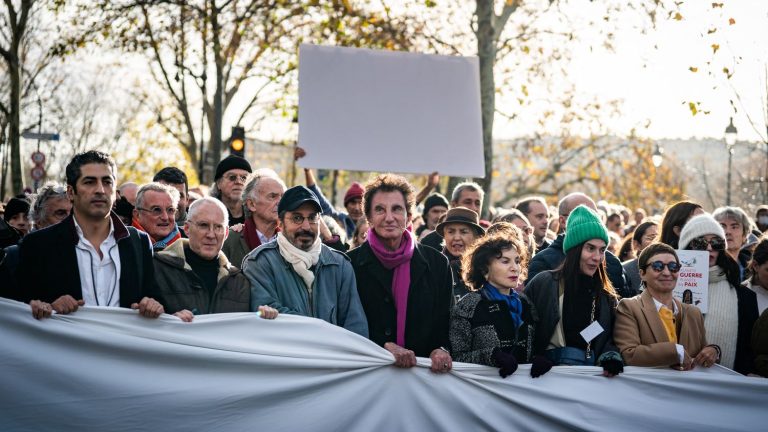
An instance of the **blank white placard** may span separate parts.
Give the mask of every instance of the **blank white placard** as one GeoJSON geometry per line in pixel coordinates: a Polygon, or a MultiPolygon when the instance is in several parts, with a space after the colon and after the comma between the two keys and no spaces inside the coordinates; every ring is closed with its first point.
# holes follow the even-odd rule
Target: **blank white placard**
{"type": "Polygon", "coordinates": [[[298,162],[304,167],[406,173],[429,173],[437,170],[440,174],[462,177],[484,177],[478,61],[476,57],[445,56],[303,44],[300,48],[299,65],[299,144],[308,154],[298,162]]]}

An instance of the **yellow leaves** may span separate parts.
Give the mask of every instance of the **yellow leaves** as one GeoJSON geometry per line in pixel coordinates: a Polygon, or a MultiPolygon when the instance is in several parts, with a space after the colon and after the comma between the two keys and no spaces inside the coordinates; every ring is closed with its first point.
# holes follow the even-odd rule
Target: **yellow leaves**
{"type": "Polygon", "coordinates": [[[736,22],[734,18],[729,18],[729,25],[735,25],[736,22]]]}
{"type": "Polygon", "coordinates": [[[722,8],[724,4],[725,3],[716,3],[714,2],[710,5],[712,5],[712,8],[722,8]]]}
{"type": "Polygon", "coordinates": [[[729,79],[733,76],[733,73],[731,73],[728,67],[724,67],[722,71],[723,71],[724,74],[726,74],[728,80],[729,79]]]}
{"type": "Polygon", "coordinates": [[[708,30],[707,34],[712,34],[716,32],[717,30],[717,28],[713,28],[708,30]]]}
{"type": "Polygon", "coordinates": [[[500,175],[500,171],[495,169],[492,172],[492,177],[494,178],[498,178],[500,175]]]}
{"type": "Polygon", "coordinates": [[[529,54],[530,52],[530,47],[526,45],[527,46],[523,46],[521,49],[525,54],[529,54]]]}
{"type": "Polygon", "coordinates": [[[688,68],[690,72],[696,73],[698,70],[698,68],[693,66],[692,66],[688,68]]]}
{"type": "Polygon", "coordinates": [[[521,90],[526,97],[530,96],[526,85],[524,83],[521,87],[521,90]]]}
{"type": "Polygon", "coordinates": [[[676,12],[673,18],[674,19],[678,21],[682,20],[683,18],[683,16],[678,12],[676,12]]]}
{"type": "Polygon", "coordinates": [[[719,51],[720,45],[718,44],[712,44],[711,47],[713,51],[713,54],[717,53],[718,49],[719,51]]]}
{"type": "Polygon", "coordinates": [[[697,115],[698,111],[696,104],[693,102],[688,102],[689,108],[693,116],[697,115]]]}

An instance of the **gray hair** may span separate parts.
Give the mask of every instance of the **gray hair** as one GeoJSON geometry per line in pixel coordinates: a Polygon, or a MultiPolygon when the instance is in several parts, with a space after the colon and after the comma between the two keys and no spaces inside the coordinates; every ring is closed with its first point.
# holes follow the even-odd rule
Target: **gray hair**
{"type": "Polygon", "coordinates": [[[50,200],[56,198],[67,198],[67,191],[65,186],[56,182],[48,182],[41,188],[39,190],[31,206],[30,217],[36,227],[39,225],[46,219],[46,203],[50,200]]]}
{"type": "Polygon", "coordinates": [[[742,225],[742,233],[745,237],[749,233],[752,223],[748,215],[739,207],[726,206],[715,209],[712,215],[717,222],[722,223],[726,219],[732,219],[738,222],[742,225]]]}
{"type": "Polygon", "coordinates": [[[263,178],[269,178],[278,182],[282,187],[284,192],[287,188],[286,185],[275,171],[267,168],[262,168],[256,170],[250,174],[246,182],[246,185],[242,193],[241,198],[243,205],[245,217],[250,219],[251,215],[251,212],[245,204],[246,200],[250,198],[254,201],[258,201],[258,195],[254,193],[263,178]]]}
{"type": "Polygon", "coordinates": [[[223,215],[223,226],[228,227],[229,221],[229,217],[228,211],[225,205],[219,200],[209,196],[208,196],[195,200],[190,206],[188,210],[186,221],[188,222],[192,220],[200,210],[200,207],[206,204],[210,204],[214,205],[220,209],[223,215]]]}
{"type": "Polygon", "coordinates": [[[170,186],[156,182],[151,182],[141,186],[137,193],[136,204],[136,208],[144,208],[144,196],[146,192],[151,191],[163,193],[167,193],[172,198],[172,207],[177,208],[180,197],[179,191],[170,186]]]}
{"type": "Polygon", "coordinates": [[[474,182],[462,182],[457,185],[454,189],[452,193],[451,199],[451,203],[457,203],[460,197],[464,190],[467,190],[479,192],[481,201],[484,199],[484,192],[481,186],[474,182]]]}

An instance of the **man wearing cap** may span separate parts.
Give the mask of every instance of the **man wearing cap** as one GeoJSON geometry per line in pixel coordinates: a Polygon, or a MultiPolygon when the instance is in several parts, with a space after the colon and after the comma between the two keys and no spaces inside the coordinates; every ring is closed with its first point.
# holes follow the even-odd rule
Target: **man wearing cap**
{"type": "Polygon", "coordinates": [[[448,212],[449,202],[441,193],[433,193],[425,199],[422,216],[424,224],[416,230],[416,237],[421,239],[422,235],[426,235],[435,230],[440,218],[448,212]]]}
{"type": "Polygon", "coordinates": [[[241,157],[234,155],[229,155],[220,162],[217,167],[215,173],[214,182],[210,191],[210,195],[218,199],[224,203],[228,210],[228,218],[230,226],[245,223],[245,217],[241,195],[247,180],[248,176],[252,171],[251,166],[247,160],[241,157]]]}
{"type": "Polygon", "coordinates": [[[457,301],[470,292],[462,279],[461,258],[463,253],[475,240],[481,237],[485,234],[485,229],[479,225],[479,218],[476,212],[464,207],[455,207],[448,211],[443,222],[437,225],[436,232],[444,238],[445,246],[442,253],[449,259],[454,280],[453,293],[457,301]]]}
{"type": "Polygon", "coordinates": [[[278,232],[276,241],[265,244],[248,254],[243,261],[243,271],[251,283],[251,307],[262,305],[271,306],[280,312],[319,318],[368,338],[368,326],[358,294],[354,272],[349,260],[345,255],[322,244],[319,235],[319,229],[321,206],[316,196],[305,186],[295,186],[285,192],[278,205],[278,216],[283,230],[278,232]]]}
{"type": "MultiPolygon", "coordinates": [[[[322,214],[330,216],[338,220],[345,230],[349,239],[353,237],[357,221],[363,217],[362,199],[364,191],[363,187],[355,181],[346,192],[343,201],[346,213],[337,211],[330,202],[324,195],[317,185],[312,169],[304,168],[306,187],[315,194],[321,206],[322,214]]],[[[306,152],[301,148],[297,147],[294,153],[295,161],[305,156],[306,152]]]]}

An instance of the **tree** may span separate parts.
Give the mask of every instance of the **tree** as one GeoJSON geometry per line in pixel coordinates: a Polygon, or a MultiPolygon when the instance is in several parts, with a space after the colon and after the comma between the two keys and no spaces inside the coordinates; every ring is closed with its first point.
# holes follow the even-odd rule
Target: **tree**
{"type": "MultiPolygon", "coordinates": [[[[288,96],[297,65],[298,43],[319,40],[359,46],[387,46],[397,50],[405,42],[404,31],[396,22],[351,6],[349,1],[285,0],[226,1],[200,0],[171,0],[151,2],[135,0],[112,0],[86,24],[84,28],[94,28],[92,41],[99,43],[106,41],[122,51],[139,54],[148,59],[154,84],[149,86],[138,96],[156,116],[160,125],[183,147],[191,160],[200,166],[201,149],[207,131],[209,152],[214,163],[221,158],[223,134],[228,133],[223,123],[241,124],[251,131],[258,122],[276,111],[290,120],[295,114],[295,99],[288,96]]],[[[92,7],[91,2],[83,2],[77,19],[82,19],[92,7]]]]}

